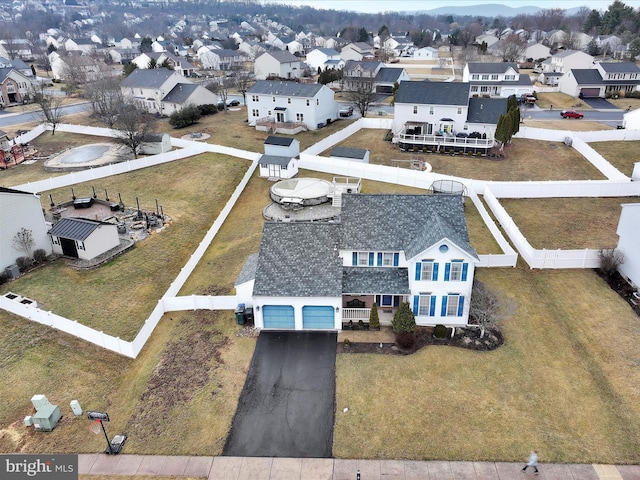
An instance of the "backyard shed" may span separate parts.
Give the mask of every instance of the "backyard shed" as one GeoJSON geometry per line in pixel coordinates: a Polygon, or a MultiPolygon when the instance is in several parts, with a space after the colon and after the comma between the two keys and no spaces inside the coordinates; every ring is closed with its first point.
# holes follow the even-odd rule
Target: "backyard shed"
{"type": "Polygon", "coordinates": [[[165,133],[148,133],[144,136],[140,151],[141,154],[149,155],[153,155],[162,153],[167,152],[171,150],[171,140],[169,135],[165,133]]]}
{"type": "Polygon", "coordinates": [[[275,136],[271,135],[267,137],[264,143],[264,154],[269,155],[284,156],[295,157],[299,156],[300,150],[300,145],[299,141],[293,138],[275,136]]]}
{"type": "Polygon", "coordinates": [[[297,159],[289,156],[269,155],[265,154],[261,156],[259,162],[260,176],[270,178],[281,178],[286,179],[291,178],[298,173],[297,159]]]}
{"type": "Polygon", "coordinates": [[[330,157],[343,159],[365,163],[369,163],[369,150],[365,149],[358,148],[342,147],[335,147],[331,150],[330,157]]]}
{"type": "Polygon", "coordinates": [[[53,252],[76,258],[86,260],[90,260],[101,254],[106,252],[120,244],[120,240],[118,234],[116,225],[95,220],[71,217],[65,217],[55,224],[49,231],[53,252]]]}

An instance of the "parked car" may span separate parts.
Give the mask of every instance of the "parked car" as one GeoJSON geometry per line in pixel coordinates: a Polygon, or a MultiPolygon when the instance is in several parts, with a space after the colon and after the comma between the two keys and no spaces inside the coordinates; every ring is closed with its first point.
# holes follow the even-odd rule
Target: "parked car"
{"type": "Polygon", "coordinates": [[[240,101],[236,99],[234,99],[227,102],[227,106],[231,107],[238,106],[240,105],[240,101]]]}
{"type": "Polygon", "coordinates": [[[537,100],[537,99],[534,95],[529,93],[526,93],[521,95],[518,99],[518,103],[524,105],[528,106],[532,106],[536,104],[537,100]]]}
{"type": "Polygon", "coordinates": [[[563,118],[575,118],[580,119],[584,117],[585,116],[581,113],[571,110],[563,110],[559,113],[562,117],[563,118]]]}
{"type": "Polygon", "coordinates": [[[342,117],[350,117],[353,113],[354,110],[352,106],[344,106],[340,108],[339,112],[339,116],[342,117]]]}

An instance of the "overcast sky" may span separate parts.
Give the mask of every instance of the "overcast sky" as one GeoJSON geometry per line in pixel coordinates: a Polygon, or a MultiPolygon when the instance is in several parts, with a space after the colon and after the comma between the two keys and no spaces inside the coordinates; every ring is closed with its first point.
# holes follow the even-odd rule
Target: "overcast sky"
{"type": "MultiPolygon", "coordinates": [[[[556,0],[511,0],[507,1],[493,0],[375,0],[262,0],[263,3],[276,3],[299,6],[306,5],[321,9],[351,10],[361,12],[374,13],[391,10],[398,11],[404,11],[427,10],[445,6],[463,6],[483,4],[506,4],[511,7],[530,6],[537,6],[541,8],[561,8],[566,9],[583,6],[593,9],[605,10],[614,0],[564,0],[560,2],[556,0]]],[[[627,5],[636,8],[640,8],[640,0],[622,0],[627,5]]]]}

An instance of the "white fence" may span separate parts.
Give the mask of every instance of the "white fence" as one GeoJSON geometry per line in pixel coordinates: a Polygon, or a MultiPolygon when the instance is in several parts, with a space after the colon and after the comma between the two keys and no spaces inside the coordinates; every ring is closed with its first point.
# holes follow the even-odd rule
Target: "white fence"
{"type": "Polygon", "coordinates": [[[162,301],[164,312],[194,310],[200,309],[215,310],[232,310],[236,308],[237,304],[237,298],[235,295],[231,296],[211,296],[192,295],[169,298],[163,298],[162,301]]]}
{"type": "Polygon", "coordinates": [[[528,182],[486,182],[486,185],[497,198],[561,198],[584,197],[613,197],[636,196],[640,195],[640,182],[620,181],[616,182],[603,180],[593,180],[591,181],[552,181],[546,182],[542,181],[528,182]]]}

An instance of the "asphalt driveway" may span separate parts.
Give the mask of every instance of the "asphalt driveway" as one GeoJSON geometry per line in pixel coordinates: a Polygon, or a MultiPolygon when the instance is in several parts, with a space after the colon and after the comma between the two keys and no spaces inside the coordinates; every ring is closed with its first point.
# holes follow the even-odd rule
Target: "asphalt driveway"
{"type": "Polygon", "coordinates": [[[582,101],[586,103],[591,107],[595,109],[618,109],[618,107],[612,104],[603,98],[583,98],[582,101]]]}
{"type": "Polygon", "coordinates": [[[223,452],[225,456],[314,458],[332,457],[333,428],[335,405],[335,367],[337,332],[260,332],[256,347],[247,377],[223,452]]]}

